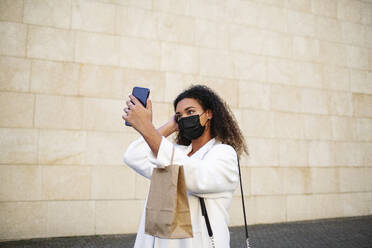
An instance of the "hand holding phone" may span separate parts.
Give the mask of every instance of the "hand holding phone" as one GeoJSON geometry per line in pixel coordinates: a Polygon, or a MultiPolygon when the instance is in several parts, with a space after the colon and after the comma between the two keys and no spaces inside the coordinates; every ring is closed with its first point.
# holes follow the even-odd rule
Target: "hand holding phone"
{"type": "MultiPolygon", "coordinates": [[[[146,108],[147,99],[148,99],[150,92],[149,88],[137,87],[138,86],[134,87],[132,91],[132,95],[138,99],[145,108],[146,108]]],[[[125,125],[127,126],[131,126],[129,122],[125,121],[125,125]]]]}

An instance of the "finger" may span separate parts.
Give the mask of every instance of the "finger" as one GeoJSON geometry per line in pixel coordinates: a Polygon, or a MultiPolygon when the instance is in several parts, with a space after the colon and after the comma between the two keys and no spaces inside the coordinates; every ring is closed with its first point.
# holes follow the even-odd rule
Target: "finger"
{"type": "Polygon", "coordinates": [[[128,108],[124,108],[124,111],[127,115],[130,110],[129,108],[128,108]]]}
{"type": "Polygon", "coordinates": [[[130,98],[134,104],[135,105],[140,105],[141,104],[139,100],[135,97],[133,95],[129,95],[130,98]]]}
{"type": "Polygon", "coordinates": [[[147,99],[146,108],[152,112],[152,103],[150,99],[150,98],[147,99]]]}
{"type": "Polygon", "coordinates": [[[129,108],[134,105],[133,104],[129,99],[127,102],[126,100],[126,103],[128,107],[129,108]]]}

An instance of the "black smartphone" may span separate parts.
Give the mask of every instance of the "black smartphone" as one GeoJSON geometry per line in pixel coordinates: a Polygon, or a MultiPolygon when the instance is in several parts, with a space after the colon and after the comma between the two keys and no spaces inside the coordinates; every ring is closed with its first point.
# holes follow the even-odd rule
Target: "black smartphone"
{"type": "MultiPolygon", "coordinates": [[[[147,88],[139,87],[135,86],[132,91],[132,95],[138,99],[144,107],[146,107],[146,103],[150,93],[150,90],[147,88]]],[[[126,121],[125,120],[125,125],[128,126],[132,126],[126,121]]]]}

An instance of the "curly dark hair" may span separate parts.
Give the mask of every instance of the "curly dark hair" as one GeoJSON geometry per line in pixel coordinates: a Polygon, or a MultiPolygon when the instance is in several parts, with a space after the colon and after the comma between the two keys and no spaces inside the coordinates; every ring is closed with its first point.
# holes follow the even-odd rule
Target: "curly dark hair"
{"type": "MultiPolygon", "coordinates": [[[[222,143],[230,145],[236,150],[239,157],[244,152],[249,156],[247,145],[233,113],[225,101],[220,98],[212,89],[204,85],[192,85],[177,96],[173,103],[175,112],[178,103],[185,98],[191,98],[197,100],[204,110],[210,109],[213,114],[210,124],[211,136],[220,140],[222,143]]],[[[184,145],[190,145],[191,141],[184,137],[181,132],[178,132],[175,140],[177,144],[184,145]]]]}

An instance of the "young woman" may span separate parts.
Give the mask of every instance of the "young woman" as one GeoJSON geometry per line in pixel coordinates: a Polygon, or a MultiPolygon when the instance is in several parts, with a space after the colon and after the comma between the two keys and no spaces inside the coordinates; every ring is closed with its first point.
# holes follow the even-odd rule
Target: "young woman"
{"type": "Polygon", "coordinates": [[[156,167],[161,168],[170,164],[173,145],[175,146],[174,159],[174,164],[183,165],[188,196],[193,233],[193,238],[177,239],[162,239],[144,233],[145,217],[145,208],[142,216],[134,248],[141,248],[157,247],[162,248],[204,248],[211,247],[205,220],[202,215],[199,197],[204,198],[208,216],[213,233],[216,248],[230,248],[230,238],[228,226],[229,220],[228,209],[232,199],[233,193],[238,185],[239,180],[237,155],[248,152],[244,138],[231,111],[225,102],[214,92],[208,87],[201,85],[191,87],[178,95],[173,104],[175,113],[169,121],[156,130],[152,123],[152,103],[148,99],[146,108],[134,97],[130,95],[122,118],[130,123],[142,136],[138,139],[131,143],[124,155],[123,161],[141,175],[151,180],[152,170],[156,167]],[[176,131],[176,145],[165,138],[176,131]]]}

